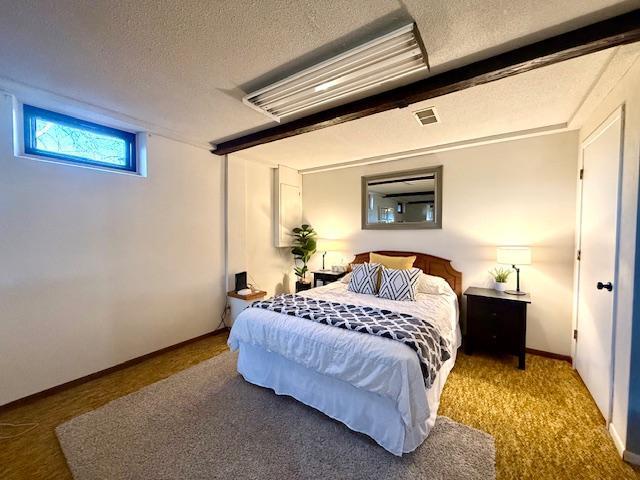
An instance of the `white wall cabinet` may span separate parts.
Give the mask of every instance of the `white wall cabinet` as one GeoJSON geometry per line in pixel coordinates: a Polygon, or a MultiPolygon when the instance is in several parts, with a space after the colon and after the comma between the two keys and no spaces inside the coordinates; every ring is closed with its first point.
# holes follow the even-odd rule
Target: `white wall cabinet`
{"type": "Polygon", "coordinates": [[[302,220],[302,184],[301,175],[295,170],[284,166],[280,166],[275,170],[274,181],[274,237],[276,247],[290,247],[292,242],[291,230],[301,224],[302,220]]]}

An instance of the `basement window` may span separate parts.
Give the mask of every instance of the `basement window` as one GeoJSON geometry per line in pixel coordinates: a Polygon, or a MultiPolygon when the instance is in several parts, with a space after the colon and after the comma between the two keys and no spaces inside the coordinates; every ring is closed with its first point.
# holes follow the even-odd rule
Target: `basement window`
{"type": "Polygon", "coordinates": [[[136,151],[136,134],[79,119],[47,110],[23,104],[24,140],[24,154],[32,155],[67,163],[79,164],[126,172],[137,172],[136,151]]]}

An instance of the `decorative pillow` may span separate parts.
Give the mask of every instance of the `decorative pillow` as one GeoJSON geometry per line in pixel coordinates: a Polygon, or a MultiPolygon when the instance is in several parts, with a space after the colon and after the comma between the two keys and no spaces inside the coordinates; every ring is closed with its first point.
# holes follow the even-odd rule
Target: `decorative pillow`
{"type": "Polygon", "coordinates": [[[436,294],[448,294],[453,292],[450,285],[444,278],[430,275],[422,273],[419,278],[416,291],[417,293],[436,294]]]}
{"type": "Polygon", "coordinates": [[[391,269],[382,267],[381,276],[381,283],[378,295],[379,297],[393,300],[406,301],[415,301],[416,287],[422,272],[419,268],[403,269],[391,269]]]}
{"type": "Polygon", "coordinates": [[[416,259],[416,256],[400,257],[395,257],[383,255],[371,252],[370,255],[370,262],[379,264],[386,268],[395,269],[411,269],[416,259]]]}
{"type": "Polygon", "coordinates": [[[360,264],[356,264],[352,265],[352,274],[348,286],[348,290],[357,293],[375,295],[377,292],[377,284],[379,265],[374,263],[364,263],[360,264]]]}

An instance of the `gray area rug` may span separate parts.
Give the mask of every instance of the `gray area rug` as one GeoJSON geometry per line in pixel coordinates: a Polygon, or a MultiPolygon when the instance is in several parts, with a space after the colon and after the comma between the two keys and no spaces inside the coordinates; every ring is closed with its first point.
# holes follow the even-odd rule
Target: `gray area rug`
{"type": "Polygon", "coordinates": [[[236,372],[236,354],[227,352],[58,426],[56,432],[75,480],[106,479],[262,479],[495,479],[495,449],[493,436],[440,416],[427,440],[415,451],[400,458],[388,453],[367,436],[353,432],[344,425],[293,399],[247,383],[236,372]]]}

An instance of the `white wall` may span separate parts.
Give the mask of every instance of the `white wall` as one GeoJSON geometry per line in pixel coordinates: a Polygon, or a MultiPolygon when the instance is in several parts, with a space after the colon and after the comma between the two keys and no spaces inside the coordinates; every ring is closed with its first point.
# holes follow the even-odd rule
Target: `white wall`
{"type": "Polygon", "coordinates": [[[452,151],[389,162],[303,175],[303,216],[323,237],[346,239],[349,251],[333,255],[328,264],[336,263],[341,256],[350,261],[353,253],[379,249],[417,251],[451,259],[454,267],[463,272],[463,286],[491,286],[488,270],[495,266],[495,247],[499,245],[532,245],[533,265],[521,269],[521,288],[531,293],[533,302],[529,309],[527,339],[527,347],[565,355],[571,353],[571,322],[575,211],[577,133],[574,131],[452,151]],[[361,176],[430,166],[443,164],[443,228],[439,230],[361,230],[360,182],[361,176]]]}
{"type": "Polygon", "coordinates": [[[619,448],[624,449],[627,437],[627,426],[632,328],[636,234],[639,165],[640,157],[640,57],[626,73],[622,79],[598,105],[585,122],[580,131],[580,141],[584,140],[592,132],[620,105],[625,104],[625,115],[624,142],[621,190],[620,194],[621,208],[619,232],[619,268],[618,277],[615,282],[617,290],[617,304],[616,315],[614,389],[612,418],[613,434],[619,448]]]}
{"type": "Polygon", "coordinates": [[[151,135],[148,142],[148,177],[144,178],[13,157],[11,96],[0,95],[0,405],[211,331],[217,326],[223,305],[224,276],[223,193],[222,161],[205,150],[151,135]]]}
{"type": "Polygon", "coordinates": [[[234,275],[239,272],[247,270],[246,241],[246,193],[245,162],[237,160],[234,155],[225,155],[226,175],[226,270],[227,276],[226,291],[234,290],[235,284],[234,275]]]}
{"type": "Polygon", "coordinates": [[[228,196],[228,286],[230,290],[234,288],[234,273],[247,270],[250,283],[271,295],[290,292],[294,290],[293,258],[289,248],[276,248],[274,240],[275,235],[273,218],[274,200],[274,168],[265,164],[244,159],[242,154],[231,154],[227,160],[228,196]]]}

